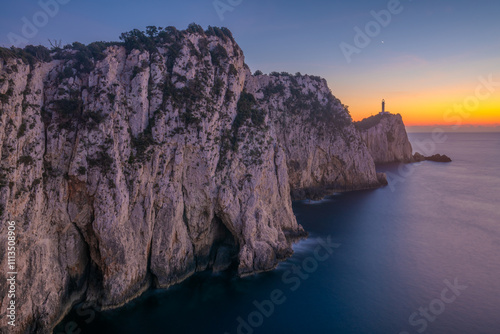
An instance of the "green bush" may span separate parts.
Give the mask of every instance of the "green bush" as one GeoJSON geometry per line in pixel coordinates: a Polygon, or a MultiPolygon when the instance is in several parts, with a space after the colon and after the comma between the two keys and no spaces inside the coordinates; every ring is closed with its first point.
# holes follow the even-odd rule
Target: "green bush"
{"type": "Polygon", "coordinates": [[[25,52],[32,56],[34,60],[41,62],[48,62],[52,61],[52,57],[51,57],[49,49],[41,45],[37,46],[29,45],[24,48],[25,52]]]}
{"type": "Polygon", "coordinates": [[[6,174],[5,174],[2,172],[0,172],[0,188],[2,188],[6,186],[7,186],[7,178],[6,174]]]}
{"type": "Polygon", "coordinates": [[[218,44],[214,48],[214,49],[210,51],[211,56],[212,64],[217,67],[221,65],[221,61],[228,58],[228,55],[226,50],[222,45],[218,44]]]}
{"type": "Polygon", "coordinates": [[[226,104],[230,102],[232,101],[230,100],[232,100],[234,96],[234,92],[229,89],[226,90],[225,98],[225,102],[226,104]]]}
{"type": "Polygon", "coordinates": [[[81,112],[82,105],[82,101],[78,99],[62,99],[60,100],[56,100],[52,102],[54,110],[55,111],[62,116],[71,117],[79,116],[77,115],[81,112]]]}
{"type": "Polygon", "coordinates": [[[85,175],[86,173],[86,168],[84,166],[80,166],[77,170],[77,172],[81,175],[85,175]]]}
{"type": "Polygon", "coordinates": [[[151,38],[153,38],[157,36],[159,32],[159,29],[155,26],[147,26],[146,29],[146,35],[147,35],[151,38]]]}
{"type": "Polygon", "coordinates": [[[182,44],[179,42],[174,42],[173,44],[168,47],[167,57],[166,66],[168,73],[172,74],[174,65],[176,60],[181,52],[182,48],[182,44]]]}
{"type": "Polygon", "coordinates": [[[236,135],[240,127],[249,119],[251,120],[253,126],[258,127],[262,126],[264,124],[265,116],[265,112],[254,108],[256,103],[255,97],[251,93],[243,92],[240,96],[237,106],[237,114],[232,125],[233,131],[236,135]]]}
{"type": "Polygon", "coordinates": [[[88,49],[92,55],[92,57],[96,59],[97,60],[101,60],[105,59],[106,55],[105,56],[104,51],[110,46],[115,44],[111,42],[93,42],[87,46],[88,49]]]}
{"type": "Polygon", "coordinates": [[[189,24],[187,29],[185,30],[189,33],[193,33],[193,34],[197,33],[203,35],[205,35],[205,33],[202,27],[199,25],[195,23],[190,23],[192,24],[189,24]]]}
{"type": "Polygon", "coordinates": [[[73,76],[73,70],[71,66],[68,66],[64,68],[62,74],[62,78],[69,78],[73,76]]]}
{"type": "Polygon", "coordinates": [[[212,88],[212,94],[215,96],[219,96],[221,93],[224,86],[224,82],[222,79],[218,78],[216,78],[214,84],[212,88]]]}
{"type": "Polygon", "coordinates": [[[223,30],[217,27],[215,27],[209,26],[205,32],[206,35],[209,36],[215,36],[222,39],[222,40],[227,41],[227,37],[228,37],[224,32],[223,30]]]}
{"type": "Polygon", "coordinates": [[[34,180],[31,187],[33,188],[39,185],[39,183],[40,185],[42,180],[39,178],[38,178],[34,180]]]}
{"type": "Polygon", "coordinates": [[[15,84],[11,81],[13,80],[9,80],[9,87],[6,92],[5,94],[0,93],[0,102],[4,103],[8,103],[9,99],[13,96],[14,92],[13,87],[11,87],[15,84]]]}
{"type": "Polygon", "coordinates": [[[34,163],[34,159],[30,156],[26,155],[22,156],[21,156],[18,161],[18,164],[30,165],[34,163]]]}
{"type": "Polygon", "coordinates": [[[116,96],[116,94],[110,93],[108,93],[107,96],[109,101],[111,105],[114,105],[116,96]]]}
{"type": "Polygon", "coordinates": [[[234,64],[230,64],[229,69],[229,74],[233,76],[237,76],[238,73],[236,67],[235,68],[234,64]]]}
{"type": "Polygon", "coordinates": [[[63,49],[53,49],[56,53],[54,57],[55,59],[68,60],[74,60],[75,64],[66,67],[61,74],[61,78],[71,77],[73,75],[72,70],[70,73],[71,68],[73,67],[82,73],[90,73],[95,67],[96,61],[103,60],[105,56],[104,52],[107,47],[118,44],[115,42],[94,42],[88,45],[77,42],[70,45],[66,45],[63,49]],[[72,52],[76,50],[76,53],[72,52]]]}
{"type": "Polygon", "coordinates": [[[207,38],[200,38],[198,42],[198,49],[203,53],[201,54],[206,54],[208,52],[208,48],[209,42],[207,38]]]}
{"type": "Polygon", "coordinates": [[[114,161],[114,160],[108,153],[103,151],[99,151],[96,155],[96,158],[91,158],[87,157],[87,162],[89,167],[91,168],[96,167],[100,168],[103,173],[106,173],[111,170],[112,165],[114,161]]]}
{"type": "Polygon", "coordinates": [[[103,115],[101,112],[89,111],[84,113],[83,118],[88,121],[86,122],[93,123],[96,125],[101,123],[106,119],[107,115],[103,115]]]}
{"type": "Polygon", "coordinates": [[[152,131],[155,126],[156,122],[156,118],[159,112],[158,109],[149,120],[148,125],[145,130],[136,137],[131,137],[131,142],[132,146],[135,151],[135,154],[132,153],[129,159],[129,163],[143,162],[150,158],[149,147],[156,144],[155,140],[154,140],[152,131]]]}
{"type": "Polygon", "coordinates": [[[50,55],[50,51],[45,47],[40,45],[39,46],[28,45],[24,49],[13,47],[9,49],[0,47],[0,59],[4,59],[17,58],[22,60],[26,64],[33,65],[38,62],[49,62],[53,59],[50,55]]]}
{"type": "MultiPolygon", "coordinates": [[[[75,128],[77,123],[82,120],[82,114],[83,102],[77,98],[72,99],[66,99],[56,100],[52,102],[52,107],[58,116],[57,120],[57,124],[60,130],[65,129],[69,131],[75,128]]],[[[47,112],[43,112],[41,116],[48,121],[51,119],[45,116],[49,116],[47,112]]]]}
{"type": "Polygon", "coordinates": [[[154,52],[158,50],[157,49],[153,38],[157,36],[157,30],[155,31],[152,26],[148,26],[148,32],[152,36],[147,36],[147,33],[144,32],[137,29],[134,29],[128,32],[122,33],[118,39],[122,40],[125,47],[129,52],[135,49],[142,51],[146,50],[150,52],[154,52]]]}
{"type": "Polygon", "coordinates": [[[264,97],[265,99],[269,99],[271,96],[275,94],[284,95],[285,91],[285,86],[281,83],[275,85],[271,83],[270,84],[265,87],[264,87],[263,91],[264,97]]]}
{"type": "Polygon", "coordinates": [[[75,68],[82,71],[83,73],[87,73],[91,72],[94,68],[94,62],[92,52],[83,44],[78,42],[74,42],[72,46],[72,50],[77,50],[77,53],[73,56],[76,61],[75,68]]]}
{"type": "Polygon", "coordinates": [[[186,109],[186,111],[180,115],[180,118],[184,123],[187,128],[190,125],[196,125],[200,124],[201,120],[193,114],[192,110],[188,109],[186,109]]]}
{"type": "Polygon", "coordinates": [[[356,122],[354,123],[357,129],[362,130],[366,130],[375,126],[387,115],[377,114],[377,115],[371,116],[362,120],[363,121],[356,122]]]}
{"type": "Polygon", "coordinates": [[[18,139],[22,137],[25,133],[27,128],[26,123],[23,121],[18,130],[17,137],[18,139]]]}

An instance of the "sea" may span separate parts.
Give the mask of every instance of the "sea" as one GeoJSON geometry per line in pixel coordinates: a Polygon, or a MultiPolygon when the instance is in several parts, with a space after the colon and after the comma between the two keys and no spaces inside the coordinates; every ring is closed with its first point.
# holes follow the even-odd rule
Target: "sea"
{"type": "Polygon", "coordinates": [[[500,334],[500,133],[449,133],[437,138],[429,133],[410,133],[409,137],[415,150],[428,155],[435,153],[446,154],[454,160],[450,163],[423,162],[408,165],[392,164],[377,167],[378,171],[387,173],[390,185],[379,189],[335,194],[320,201],[299,201],[292,204],[298,220],[310,234],[309,238],[294,245],[294,255],[273,271],[240,279],[228,274],[200,273],[167,290],[152,290],[122,308],[101,312],[78,305],[55,329],[54,333],[130,334],[134,333],[210,333],[225,334],[336,333],[411,334],[415,333],[500,334]]]}

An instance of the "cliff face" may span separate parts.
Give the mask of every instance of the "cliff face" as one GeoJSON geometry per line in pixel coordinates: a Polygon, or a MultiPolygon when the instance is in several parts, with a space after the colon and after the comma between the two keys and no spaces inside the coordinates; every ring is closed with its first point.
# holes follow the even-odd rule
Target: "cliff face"
{"type": "MultiPolygon", "coordinates": [[[[301,198],[311,189],[356,189],[379,186],[373,160],[343,107],[331,94],[324,80],[306,76],[252,76],[244,63],[243,53],[230,35],[171,31],[159,45],[141,51],[118,45],[108,46],[88,59],[80,50],[62,50],[54,60],[30,64],[15,57],[0,58],[0,219],[16,221],[17,239],[16,262],[17,268],[16,327],[9,327],[2,321],[1,332],[46,332],[78,301],[86,301],[104,308],[121,305],[151,286],[167,287],[199,271],[209,270],[220,271],[235,265],[240,276],[271,269],[292,253],[291,243],[306,234],[292,213],[290,192],[301,198]]],[[[8,302],[6,284],[0,286],[1,317],[5,319],[8,302]]],[[[0,254],[7,254],[7,225],[2,223],[0,230],[0,254]]],[[[1,256],[0,267],[7,268],[7,256],[1,256]]],[[[2,270],[0,280],[6,282],[6,272],[2,270]]]]}
{"type": "Polygon", "coordinates": [[[379,186],[372,159],[369,153],[351,121],[350,117],[339,100],[332,95],[325,80],[316,77],[276,76],[247,76],[246,89],[256,97],[259,107],[268,114],[273,125],[274,134],[278,141],[284,148],[286,154],[290,184],[293,198],[316,197],[337,191],[367,188],[379,186]]]}
{"type": "Polygon", "coordinates": [[[363,140],[366,144],[375,163],[404,162],[413,162],[412,151],[412,147],[409,141],[401,115],[397,114],[386,114],[373,116],[355,123],[363,140]]]}

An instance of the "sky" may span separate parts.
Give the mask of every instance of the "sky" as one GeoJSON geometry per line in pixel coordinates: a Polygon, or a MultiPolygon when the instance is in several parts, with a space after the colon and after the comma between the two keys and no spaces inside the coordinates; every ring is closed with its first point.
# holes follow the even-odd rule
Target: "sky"
{"type": "Polygon", "coordinates": [[[189,23],[195,22],[205,28],[209,26],[228,26],[245,54],[245,58],[252,71],[261,70],[266,74],[274,71],[317,75],[325,78],[334,95],[347,105],[354,121],[379,113],[382,99],[386,100],[386,110],[402,115],[406,125],[411,128],[440,126],[455,129],[500,129],[500,0],[360,0],[356,1],[312,0],[204,0],[182,1],[148,0],[137,1],[123,0],[21,0],[11,1],[1,0],[3,4],[0,14],[0,45],[5,47],[28,44],[49,46],[48,40],[61,40],[63,45],[77,41],[88,44],[94,41],[116,41],[121,33],[136,28],[143,30],[147,25],[170,26],[185,29],[189,23]]]}

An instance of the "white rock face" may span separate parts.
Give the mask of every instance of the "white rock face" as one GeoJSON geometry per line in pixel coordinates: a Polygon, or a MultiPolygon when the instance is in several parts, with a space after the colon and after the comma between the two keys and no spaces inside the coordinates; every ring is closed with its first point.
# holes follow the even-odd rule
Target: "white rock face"
{"type": "Polygon", "coordinates": [[[266,111],[271,119],[278,142],[284,146],[287,158],[288,172],[294,198],[315,197],[322,197],[326,194],[341,191],[375,187],[379,186],[375,172],[374,164],[366,147],[352,123],[350,117],[339,100],[332,95],[324,79],[308,76],[252,76],[248,75],[246,89],[257,97],[259,106],[266,111]]]}
{"type": "MultiPolygon", "coordinates": [[[[272,269],[292,253],[291,242],[307,235],[293,216],[290,192],[297,198],[336,190],[355,189],[379,186],[373,160],[343,107],[331,94],[325,81],[314,77],[252,76],[244,63],[243,53],[231,37],[218,37],[205,34],[180,32],[174,40],[158,47],[156,52],[130,50],[118,45],[107,47],[101,60],[91,59],[93,66],[86,71],[74,57],[29,65],[16,58],[0,59],[0,203],[0,254],[6,254],[7,240],[6,220],[16,220],[18,285],[16,327],[8,328],[2,321],[0,332],[49,332],[76,302],[85,301],[102,308],[118,307],[151,286],[168,287],[197,272],[207,270],[221,271],[235,265],[240,276],[272,269]]],[[[1,318],[5,319],[8,300],[6,284],[0,286],[1,318]]],[[[1,256],[0,267],[6,268],[7,256],[1,256]]],[[[6,270],[1,270],[0,281],[6,282],[6,270]]]]}
{"type": "Polygon", "coordinates": [[[362,138],[369,150],[371,155],[376,163],[405,162],[412,162],[413,160],[411,143],[408,138],[404,123],[400,114],[387,114],[374,116],[357,123],[358,128],[362,138]]]}

